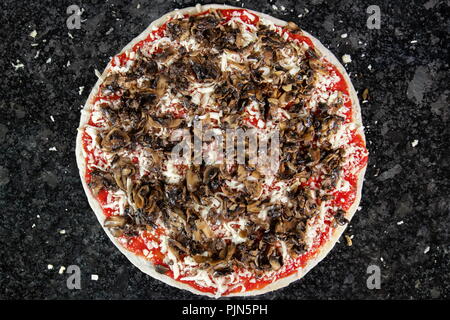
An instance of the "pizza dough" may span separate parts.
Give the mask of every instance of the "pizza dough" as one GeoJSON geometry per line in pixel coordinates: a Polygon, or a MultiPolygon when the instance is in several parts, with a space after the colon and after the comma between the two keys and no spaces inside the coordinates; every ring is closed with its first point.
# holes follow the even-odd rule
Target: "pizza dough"
{"type": "MultiPolygon", "coordinates": [[[[173,273],[169,276],[162,273],[154,263],[140,254],[136,254],[126,248],[118,237],[112,235],[110,228],[103,227],[109,238],[130,261],[142,271],[157,279],[175,287],[187,290],[194,293],[216,297],[226,294],[230,296],[239,296],[263,294],[285,286],[302,277],[327,255],[333,247],[345,229],[345,224],[331,228],[329,232],[329,238],[316,249],[301,266],[289,274],[271,282],[265,282],[264,286],[252,288],[242,288],[238,291],[227,292],[227,288],[221,290],[220,285],[210,290],[202,290],[202,286],[194,286],[188,282],[182,282],[173,279],[173,273]]],[[[300,34],[310,40],[317,51],[321,53],[324,59],[334,66],[343,78],[348,90],[348,102],[351,106],[352,134],[360,139],[359,162],[358,170],[355,175],[352,204],[346,209],[342,218],[350,221],[355,212],[360,200],[364,173],[367,161],[367,154],[359,104],[355,91],[345,70],[336,58],[316,39],[304,31],[300,34]]],[[[93,194],[92,189],[88,185],[86,176],[91,173],[87,171],[86,152],[84,148],[86,143],[83,139],[83,134],[90,122],[100,85],[104,82],[114,64],[114,57],[97,82],[88,99],[81,117],[80,126],[77,138],[76,155],[82,183],[90,204],[102,226],[108,221],[104,211],[106,200],[102,205],[98,197],[93,194]]],[[[198,14],[211,9],[243,9],[220,5],[207,5],[177,10],[169,13],[154,22],[140,35],[128,44],[117,57],[128,51],[147,38],[150,33],[157,32],[159,26],[164,25],[171,17],[180,16],[185,14],[192,15],[198,14]]],[[[264,14],[246,10],[252,16],[254,15],[283,29],[288,27],[288,23],[274,18],[264,14]]]]}

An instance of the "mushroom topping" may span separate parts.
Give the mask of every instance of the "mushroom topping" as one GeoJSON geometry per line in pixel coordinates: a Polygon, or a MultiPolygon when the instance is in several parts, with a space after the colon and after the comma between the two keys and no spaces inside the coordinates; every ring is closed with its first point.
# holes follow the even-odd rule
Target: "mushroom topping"
{"type": "Polygon", "coordinates": [[[194,170],[190,169],[189,169],[186,174],[186,182],[187,188],[189,192],[193,192],[197,190],[199,185],[201,181],[198,175],[194,170]]]}
{"type": "Polygon", "coordinates": [[[124,233],[124,229],[126,225],[127,221],[127,218],[123,216],[112,215],[112,216],[107,217],[104,222],[104,227],[109,229],[113,236],[118,237],[122,236],[124,233]]]}
{"type": "MultiPolygon", "coordinates": [[[[105,155],[105,161],[90,168],[89,188],[96,197],[103,190],[111,191],[109,198],[120,199],[121,215],[110,215],[103,224],[116,237],[136,235],[145,230],[151,233],[163,231],[167,239],[167,249],[171,257],[183,262],[188,257],[215,277],[225,277],[238,268],[244,268],[259,276],[269,271],[280,272],[288,262],[307,251],[311,245],[307,229],[323,213],[323,203],[334,200],[334,190],[340,181],[347,150],[334,144],[338,128],[346,122],[341,109],[347,97],[340,93],[324,102],[313,100],[321,80],[331,75],[317,49],[286,39],[284,35],[259,21],[250,29],[239,23],[221,23],[221,11],[211,10],[205,14],[188,17],[175,17],[167,23],[163,41],[154,43],[152,50],[137,50],[128,71],[110,71],[99,88],[103,98],[95,105],[104,120],[95,141],[100,148],[95,154],[105,155]],[[254,128],[263,135],[275,126],[280,132],[280,164],[277,172],[268,171],[269,164],[252,164],[247,154],[246,163],[186,164],[171,161],[171,152],[176,144],[172,138],[178,129],[185,130],[198,138],[202,134],[193,124],[200,120],[205,128],[225,133],[227,129],[254,128]]],[[[333,217],[333,226],[346,225],[345,210],[337,210],[333,217]]],[[[289,21],[283,32],[303,34],[298,26],[289,21]]],[[[165,274],[170,268],[157,264],[155,271],[165,274]]],[[[212,144],[204,144],[201,152],[208,152],[212,144]]],[[[250,143],[245,139],[246,151],[250,143]]]]}
{"type": "Polygon", "coordinates": [[[124,226],[126,222],[126,218],[122,216],[110,216],[105,220],[104,225],[104,226],[108,228],[112,228],[123,227],[124,226]]]}
{"type": "Polygon", "coordinates": [[[210,228],[206,222],[204,221],[199,221],[198,219],[197,224],[197,228],[204,233],[206,237],[211,238],[213,237],[213,234],[210,228]]]}
{"type": "Polygon", "coordinates": [[[116,151],[126,146],[130,143],[130,139],[128,135],[124,132],[117,128],[114,128],[108,132],[101,142],[101,147],[106,151],[116,151]]]}
{"type": "Polygon", "coordinates": [[[123,158],[121,158],[115,165],[113,171],[114,178],[116,183],[119,188],[125,191],[127,191],[128,188],[127,183],[130,177],[134,175],[136,172],[136,168],[128,161],[123,158]]]}
{"type": "Polygon", "coordinates": [[[150,189],[149,185],[143,185],[145,186],[140,186],[135,189],[133,193],[133,201],[136,207],[136,208],[141,209],[145,206],[147,201],[147,197],[149,193],[150,189]]]}
{"type": "Polygon", "coordinates": [[[91,180],[88,184],[88,185],[91,189],[94,195],[98,195],[101,189],[113,190],[117,188],[116,184],[114,182],[112,175],[109,173],[96,169],[91,172],[91,180]]]}
{"type": "Polygon", "coordinates": [[[345,214],[346,214],[344,210],[340,209],[336,212],[336,213],[334,217],[335,222],[339,225],[342,226],[348,223],[349,221],[345,218],[345,214]]]}
{"type": "Polygon", "coordinates": [[[278,271],[281,267],[280,259],[277,257],[270,257],[269,260],[269,262],[271,266],[274,271],[278,271]]]}
{"type": "Polygon", "coordinates": [[[217,79],[218,75],[218,71],[216,66],[211,63],[201,62],[196,62],[192,61],[191,64],[192,71],[193,71],[198,81],[202,82],[208,80],[213,80],[217,79]]]}
{"type": "Polygon", "coordinates": [[[215,166],[207,166],[204,172],[203,177],[203,182],[204,184],[208,184],[217,176],[219,172],[219,168],[215,166]]]}
{"type": "Polygon", "coordinates": [[[169,270],[170,269],[162,265],[157,264],[156,266],[155,264],[155,271],[161,274],[166,274],[169,270]]]}
{"type": "Polygon", "coordinates": [[[258,199],[262,194],[263,190],[261,182],[257,180],[245,180],[244,183],[246,190],[250,197],[250,199],[258,199]]]}
{"type": "Polygon", "coordinates": [[[289,23],[288,21],[287,27],[286,25],[287,29],[289,29],[291,31],[296,31],[301,29],[293,22],[291,20],[289,23]]]}

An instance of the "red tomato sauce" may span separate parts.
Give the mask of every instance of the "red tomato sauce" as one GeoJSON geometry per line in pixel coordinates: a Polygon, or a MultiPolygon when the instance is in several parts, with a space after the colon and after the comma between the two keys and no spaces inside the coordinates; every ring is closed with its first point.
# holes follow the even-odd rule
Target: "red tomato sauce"
{"type": "MultiPolygon", "coordinates": [[[[148,241],[154,241],[160,245],[160,236],[164,234],[164,230],[159,229],[151,232],[144,231],[141,235],[132,237],[119,237],[124,247],[139,256],[144,256],[144,252],[148,251],[152,255],[151,261],[156,265],[162,265],[170,270],[165,274],[174,279],[173,273],[163,261],[165,256],[159,248],[149,248],[148,241]]],[[[306,265],[309,260],[316,256],[320,249],[330,238],[334,231],[330,225],[332,217],[330,213],[325,222],[327,226],[315,242],[311,250],[295,259],[289,266],[284,266],[284,271],[276,275],[275,281],[293,274],[306,265]]],[[[346,211],[351,207],[356,198],[357,186],[357,175],[351,174],[344,169],[343,178],[349,183],[350,187],[348,191],[335,192],[335,198],[332,203],[346,211]]],[[[222,9],[221,11],[225,18],[225,22],[229,21],[234,16],[239,16],[244,23],[256,25],[260,18],[244,9],[222,9]]],[[[349,95],[349,88],[342,73],[332,64],[328,62],[327,68],[339,78],[338,82],[327,90],[334,91],[339,91],[346,95],[349,95]]],[[[251,277],[240,277],[240,284],[248,291],[261,289],[273,282],[275,279],[265,280],[255,280],[251,277]]],[[[87,155],[86,160],[93,159],[93,164],[98,164],[102,159],[96,156],[92,150],[88,150],[88,145],[92,144],[92,139],[85,131],[82,136],[82,142],[83,148],[87,155]]],[[[153,41],[155,35],[163,36],[166,29],[166,23],[155,30],[144,39],[135,44],[132,49],[134,52],[143,47],[145,43],[153,41]]],[[[302,42],[314,49],[314,43],[307,37],[302,35],[290,33],[286,28],[281,31],[288,34],[288,39],[302,42]]],[[[204,287],[193,281],[176,280],[190,286],[202,292],[215,293],[216,289],[212,287],[204,287]]],[[[366,151],[364,140],[360,134],[354,130],[350,144],[354,146],[361,147],[366,151]]],[[[355,155],[356,167],[360,169],[364,167],[368,160],[367,151],[355,155]]],[[[103,189],[97,194],[97,199],[102,207],[108,204],[108,191],[103,189]]],[[[345,123],[352,122],[352,104],[350,98],[344,103],[347,108],[345,123]]],[[[120,99],[120,95],[102,96],[100,89],[92,102],[94,103],[100,99],[111,100],[120,99]]],[[[116,56],[121,67],[127,64],[128,58],[124,52],[116,56]]],[[[181,105],[176,107],[175,117],[181,117],[185,116],[186,111],[181,105]]],[[[114,209],[104,208],[104,213],[107,217],[113,214],[117,214],[114,209]]],[[[86,166],[85,180],[88,184],[91,180],[91,172],[86,166]]],[[[320,183],[319,179],[311,178],[303,186],[320,183]]],[[[224,293],[224,295],[241,291],[243,287],[239,286],[224,293]]],[[[248,118],[248,122],[257,127],[257,119],[248,118]]],[[[92,126],[97,126],[90,117],[88,124],[92,126]]],[[[111,66],[116,66],[116,61],[114,57],[111,62],[111,66]]],[[[207,10],[197,15],[208,14],[207,10]]],[[[133,162],[137,162],[137,158],[132,158],[133,162]]],[[[289,110],[289,104],[285,107],[289,110]]]]}
{"type": "Polygon", "coordinates": [[[296,40],[307,44],[309,47],[314,48],[314,45],[311,39],[305,36],[297,34],[293,34],[288,31],[285,28],[284,33],[285,31],[288,35],[288,39],[291,40],[296,40]]]}
{"type": "Polygon", "coordinates": [[[335,74],[340,80],[334,84],[331,88],[328,88],[332,91],[339,91],[347,95],[349,94],[348,91],[348,87],[344,77],[342,74],[335,65],[334,65],[330,63],[327,66],[328,71],[335,74]]]}
{"type": "Polygon", "coordinates": [[[259,21],[259,16],[256,15],[244,9],[222,9],[221,12],[225,18],[225,22],[227,22],[233,18],[233,17],[238,16],[243,22],[247,24],[256,25],[259,21]]]}

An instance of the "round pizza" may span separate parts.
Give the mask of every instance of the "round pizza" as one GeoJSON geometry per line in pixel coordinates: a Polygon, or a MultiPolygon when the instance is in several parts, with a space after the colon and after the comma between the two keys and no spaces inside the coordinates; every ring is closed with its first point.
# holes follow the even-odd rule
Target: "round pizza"
{"type": "Polygon", "coordinates": [[[256,11],[220,5],[198,6],[169,12],[154,22],[110,61],[93,89],[83,110],[77,138],[76,156],[83,186],[91,206],[109,238],[128,259],[143,272],[172,286],[213,297],[254,295],[276,290],[302,277],[327,255],[338,240],[358,207],[368,157],[358,99],[346,71],[336,58],[317,40],[294,23],[282,21],[256,11]]]}

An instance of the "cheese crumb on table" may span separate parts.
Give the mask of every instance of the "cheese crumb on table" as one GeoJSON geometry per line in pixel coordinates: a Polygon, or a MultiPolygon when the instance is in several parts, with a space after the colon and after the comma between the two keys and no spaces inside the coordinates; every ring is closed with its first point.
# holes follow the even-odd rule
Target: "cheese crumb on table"
{"type": "Polygon", "coordinates": [[[345,63],[349,63],[352,62],[351,56],[347,54],[344,54],[342,57],[342,61],[345,63]]]}

